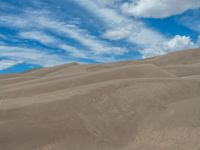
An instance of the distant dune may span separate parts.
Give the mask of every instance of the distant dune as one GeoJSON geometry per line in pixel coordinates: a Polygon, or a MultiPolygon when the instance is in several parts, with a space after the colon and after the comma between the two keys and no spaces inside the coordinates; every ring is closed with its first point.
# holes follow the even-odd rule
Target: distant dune
{"type": "Polygon", "coordinates": [[[82,64],[72,63],[56,67],[33,70],[25,73],[10,75],[0,75],[0,150],[200,150],[200,49],[193,49],[168,54],[163,56],[155,57],[139,61],[134,61],[105,64],[82,64]]]}

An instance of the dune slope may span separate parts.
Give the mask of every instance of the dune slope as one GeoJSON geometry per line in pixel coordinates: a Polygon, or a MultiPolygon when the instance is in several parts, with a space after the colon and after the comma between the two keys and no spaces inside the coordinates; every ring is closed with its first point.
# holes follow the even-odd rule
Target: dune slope
{"type": "Polygon", "coordinates": [[[0,149],[5,150],[179,150],[199,150],[200,144],[200,49],[192,49],[139,61],[114,63],[108,64],[82,64],[73,63],[51,68],[39,69],[16,75],[4,75],[0,76],[0,149]]]}

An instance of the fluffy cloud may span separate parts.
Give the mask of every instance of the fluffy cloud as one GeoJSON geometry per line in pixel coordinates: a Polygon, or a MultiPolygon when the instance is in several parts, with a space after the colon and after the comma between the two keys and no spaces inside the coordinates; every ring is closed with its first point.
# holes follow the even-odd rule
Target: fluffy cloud
{"type": "Polygon", "coordinates": [[[188,36],[182,36],[178,35],[176,36],[168,42],[169,51],[170,50],[181,50],[189,48],[193,48],[197,46],[194,42],[192,42],[191,38],[188,36]]]}
{"type": "Polygon", "coordinates": [[[128,3],[124,3],[122,6],[122,12],[129,15],[140,17],[160,18],[162,18],[174,15],[183,13],[185,11],[192,9],[199,8],[200,6],[200,1],[198,0],[132,0],[132,2],[128,3]]]}
{"type": "Polygon", "coordinates": [[[141,52],[143,54],[143,58],[154,57],[152,56],[162,55],[166,54],[170,52],[182,50],[186,49],[195,48],[199,46],[200,44],[199,42],[198,44],[198,40],[196,43],[193,42],[189,36],[184,36],[176,35],[176,36],[169,40],[170,41],[165,41],[165,42],[158,46],[151,47],[142,49],[141,52]]]}

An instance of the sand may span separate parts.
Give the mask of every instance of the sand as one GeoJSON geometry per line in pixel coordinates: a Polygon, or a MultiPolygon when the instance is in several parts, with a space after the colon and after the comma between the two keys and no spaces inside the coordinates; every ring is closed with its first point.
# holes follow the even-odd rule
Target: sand
{"type": "Polygon", "coordinates": [[[133,61],[104,64],[84,64],[72,63],[51,68],[33,70],[25,73],[0,76],[0,150],[200,150],[200,49],[192,49],[138,61],[133,61]]]}

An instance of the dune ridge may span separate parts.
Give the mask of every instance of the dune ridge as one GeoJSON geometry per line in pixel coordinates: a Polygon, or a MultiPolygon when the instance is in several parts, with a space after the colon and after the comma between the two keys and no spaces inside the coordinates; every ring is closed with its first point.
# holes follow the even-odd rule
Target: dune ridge
{"type": "Polygon", "coordinates": [[[106,150],[198,150],[200,147],[200,49],[193,49],[176,52],[161,56],[138,61],[132,61],[104,64],[84,64],[72,63],[50,68],[38,69],[19,74],[7,75],[0,75],[0,150],[106,150]]]}

